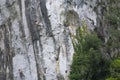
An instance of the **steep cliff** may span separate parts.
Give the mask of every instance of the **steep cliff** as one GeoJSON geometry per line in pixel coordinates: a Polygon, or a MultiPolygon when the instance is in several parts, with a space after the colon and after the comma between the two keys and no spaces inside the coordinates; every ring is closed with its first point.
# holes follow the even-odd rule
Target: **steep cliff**
{"type": "MultiPolygon", "coordinates": [[[[102,15],[102,13],[105,9],[106,2],[99,0],[0,0],[0,80],[20,80],[21,76],[20,77],[20,72],[22,72],[25,78],[25,80],[68,80],[68,75],[70,70],[70,66],[71,64],[74,51],[71,39],[70,34],[74,34],[77,27],[81,25],[83,19],[86,19],[85,20],[89,27],[90,31],[92,31],[97,28],[95,27],[100,27],[102,15]],[[102,4],[102,6],[100,5],[98,4],[102,4]]],[[[99,28],[102,29],[104,28],[99,28]]]]}

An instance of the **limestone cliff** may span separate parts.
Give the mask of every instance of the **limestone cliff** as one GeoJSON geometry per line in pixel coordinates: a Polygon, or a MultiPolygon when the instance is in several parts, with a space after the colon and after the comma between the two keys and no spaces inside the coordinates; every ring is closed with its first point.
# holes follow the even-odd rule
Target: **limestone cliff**
{"type": "Polygon", "coordinates": [[[70,35],[71,33],[74,34],[77,27],[81,25],[83,19],[86,19],[85,20],[88,25],[90,30],[92,31],[97,27],[99,27],[101,23],[99,23],[102,17],[101,16],[106,4],[100,0],[0,0],[0,80],[21,80],[20,74],[20,70],[24,75],[25,80],[68,80],[68,75],[70,70],[70,66],[71,64],[74,51],[70,35]],[[99,6],[99,4],[103,4],[103,6],[99,6]]]}

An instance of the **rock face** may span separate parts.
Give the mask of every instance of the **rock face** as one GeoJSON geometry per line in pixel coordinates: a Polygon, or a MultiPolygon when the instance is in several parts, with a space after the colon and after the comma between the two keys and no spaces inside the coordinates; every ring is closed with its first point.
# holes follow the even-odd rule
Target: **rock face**
{"type": "Polygon", "coordinates": [[[70,72],[70,66],[72,62],[72,59],[74,51],[72,44],[72,41],[70,35],[71,33],[74,34],[77,27],[81,25],[83,19],[85,20],[88,25],[90,30],[94,30],[95,27],[98,26],[98,28],[100,23],[97,22],[97,17],[99,21],[101,18],[102,11],[100,10],[101,8],[102,7],[97,4],[101,3],[101,0],[0,0],[0,80],[68,80],[69,70],[70,72]],[[98,10],[96,14],[96,9],[98,10]]]}

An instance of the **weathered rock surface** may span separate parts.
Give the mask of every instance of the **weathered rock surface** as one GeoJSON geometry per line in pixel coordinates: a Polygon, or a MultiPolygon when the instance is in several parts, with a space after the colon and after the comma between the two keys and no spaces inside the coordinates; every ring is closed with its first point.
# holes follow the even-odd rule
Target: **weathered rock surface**
{"type": "Polygon", "coordinates": [[[101,10],[101,6],[97,5],[102,1],[100,0],[0,0],[0,80],[21,80],[20,71],[23,73],[25,80],[68,80],[68,75],[70,70],[70,66],[71,64],[74,51],[72,44],[71,38],[70,37],[70,33],[74,34],[77,27],[81,25],[82,20],[85,19],[87,24],[88,24],[90,30],[94,30],[95,27],[98,26],[98,28],[100,23],[97,23],[98,20],[101,20],[101,10]],[[96,14],[96,9],[98,10],[96,14]]]}

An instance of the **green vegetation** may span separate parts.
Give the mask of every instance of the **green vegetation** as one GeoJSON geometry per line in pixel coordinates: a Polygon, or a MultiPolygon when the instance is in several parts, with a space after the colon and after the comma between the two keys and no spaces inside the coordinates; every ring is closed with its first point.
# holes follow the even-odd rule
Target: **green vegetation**
{"type": "Polygon", "coordinates": [[[108,10],[105,17],[106,18],[106,22],[108,27],[107,33],[108,31],[109,37],[109,38],[107,42],[106,47],[107,51],[109,51],[109,54],[112,59],[116,58],[120,56],[120,50],[119,52],[120,46],[120,34],[119,36],[120,32],[120,6],[118,6],[119,4],[119,0],[110,0],[110,4],[108,6],[108,10]]]}
{"type": "MultiPolygon", "coordinates": [[[[119,7],[120,1],[118,0],[110,0],[108,1],[109,3],[107,9],[104,20],[106,24],[107,28],[108,38],[107,42],[103,43],[97,36],[94,32],[94,34],[89,33],[89,32],[85,23],[83,23],[83,26],[78,28],[74,37],[73,35],[73,44],[75,52],[74,54],[73,61],[72,66],[71,64],[71,68],[70,75],[69,76],[70,80],[120,80],[120,5],[119,7]],[[102,54],[107,54],[111,57],[108,58],[106,59],[105,60],[106,56],[104,58],[102,54]],[[101,52],[101,49],[104,49],[104,51],[101,52]],[[104,44],[105,46],[101,45],[104,44]],[[104,52],[105,50],[105,53],[104,52]]],[[[70,25],[70,22],[69,23],[70,25]]]]}
{"type": "Polygon", "coordinates": [[[110,78],[106,79],[107,80],[120,80],[120,57],[119,59],[120,55],[120,49],[119,51],[120,47],[120,34],[119,36],[120,32],[120,14],[119,16],[120,12],[120,8],[119,4],[120,4],[119,0],[110,0],[110,4],[108,6],[108,10],[106,16],[106,22],[108,26],[109,39],[108,40],[106,44],[106,48],[108,52],[109,50],[109,53],[111,60],[110,73],[111,71],[110,75],[111,74],[110,78]]]}
{"type": "Polygon", "coordinates": [[[107,80],[120,80],[120,59],[118,58],[119,59],[112,60],[111,63],[110,70],[111,74],[110,78],[106,79],[107,80]]]}
{"type": "Polygon", "coordinates": [[[111,78],[105,79],[108,80],[118,80],[115,78],[109,77],[111,78]]]}
{"type": "Polygon", "coordinates": [[[99,38],[98,39],[97,35],[88,33],[88,31],[86,26],[84,23],[83,27],[80,28],[80,27],[77,29],[76,36],[74,36],[73,43],[75,52],[73,60],[73,63],[71,67],[70,78],[70,80],[105,80],[105,79],[108,75],[110,73],[109,70],[109,65],[110,67],[109,61],[103,58],[102,58],[100,50],[101,46],[101,42],[99,38]]]}

